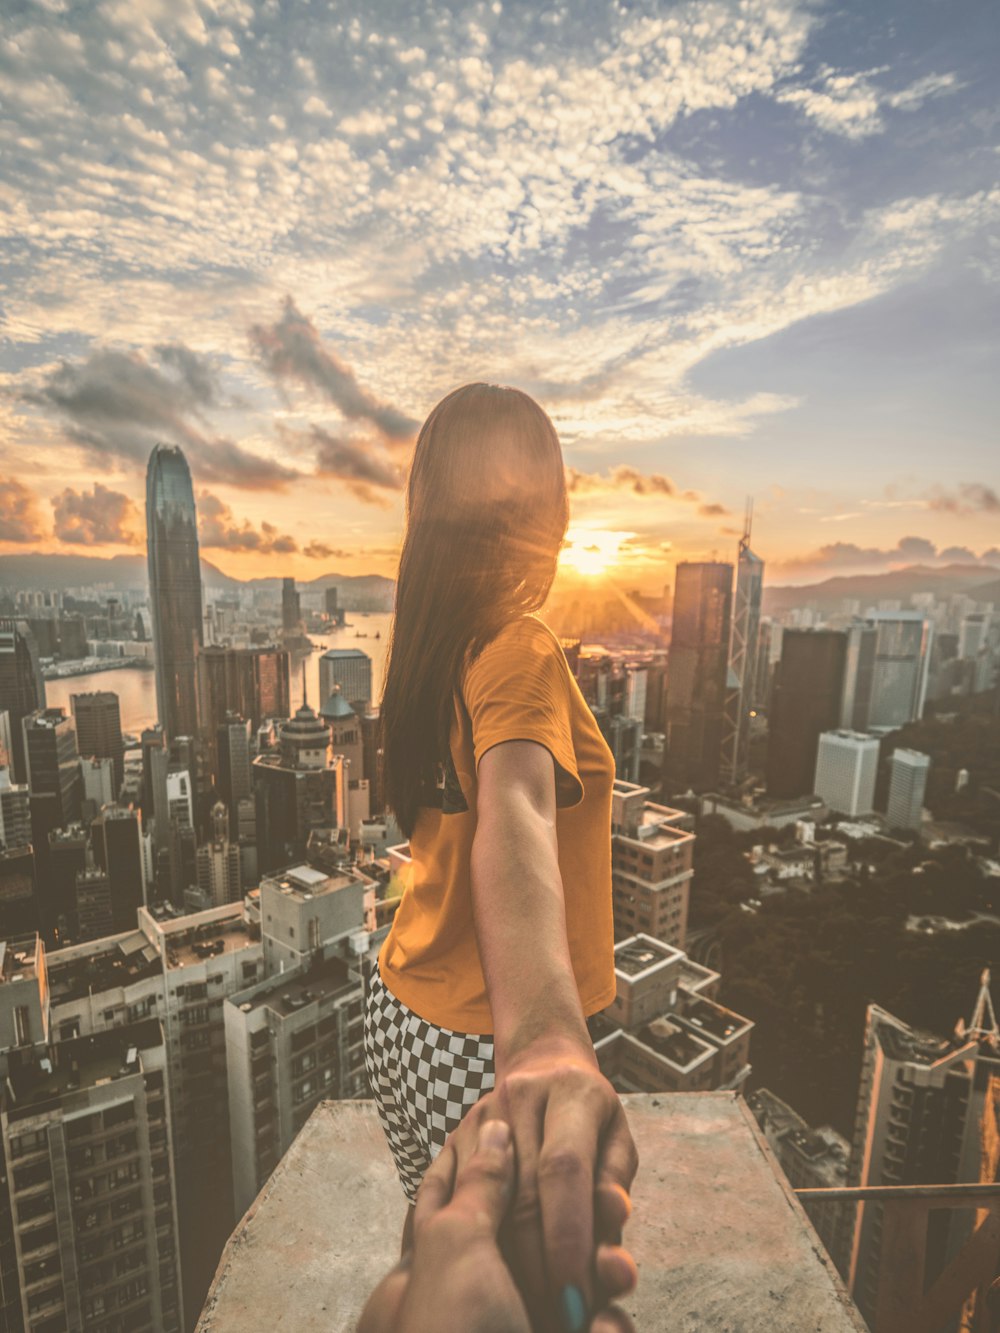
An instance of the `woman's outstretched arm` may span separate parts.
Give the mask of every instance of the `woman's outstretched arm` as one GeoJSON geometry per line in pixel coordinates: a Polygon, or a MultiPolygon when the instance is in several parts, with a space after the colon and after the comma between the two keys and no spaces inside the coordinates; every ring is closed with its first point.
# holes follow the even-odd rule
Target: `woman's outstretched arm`
{"type": "Polygon", "coordinates": [[[513,740],[494,745],[483,754],[478,765],[477,826],[471,856],[472,901],[477,940],[493,1017],[498,1107],[513,1129],[518,1165],[518,1188],[514,1216],[516,1258],[532,1301],[553,1300],[564,1327],[578,1333],[601,1296],[593,1287],[593,1262],[597,1241],[611,1239],[601,1221],[620,1227],[624,1208],[614,1194],[629,1193],[638,1159],[618,1096],[600,1071],[585,1021],[570,958],[556,836],[556,788],[553,756],[545,746],[533,741],[513,740]]]}

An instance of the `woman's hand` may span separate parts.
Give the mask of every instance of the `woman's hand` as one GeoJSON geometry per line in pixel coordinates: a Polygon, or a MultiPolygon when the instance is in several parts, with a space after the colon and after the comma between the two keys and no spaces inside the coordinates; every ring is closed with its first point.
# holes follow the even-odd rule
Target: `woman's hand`
{"type": "MultiPolygon", "coordinates": [[[[444,1329],[473,1333],[530,1333],[531,1322],[516,1284],[501,1255],[496,1237],[515,1190],[515,1156],[510,1130],[503,1120],[487,1119],[481,1102],[465,1121],[466,1134],[454,1134],[426,1174],[418,1194],[414,1222],[414,1247],[374,1290],[358,1324],[358,1333],[440,1333],[444,1329]]],[[[598,1250],[596,1269],[601,1286],[610,1293],[622,1295],[634,1286],[635,1270],[627,1254],[610,1244],[598,1250]]],[[[631,1322],[621,1311],[606,1310],[592,1324],[580,1325],[594,1333],[633,1333],[631,1322]]]]}

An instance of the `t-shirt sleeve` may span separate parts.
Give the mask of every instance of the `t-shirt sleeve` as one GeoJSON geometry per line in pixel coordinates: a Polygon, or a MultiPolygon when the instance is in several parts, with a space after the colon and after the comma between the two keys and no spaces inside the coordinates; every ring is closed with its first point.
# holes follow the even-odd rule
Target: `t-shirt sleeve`
{"type": "Polygon", "coordinates": [[[470,717],[476,770],[483,754],[494,745],[507,740],[530,740],[546,746],[555,762],[557,807],[575,806],[583,799],[584,789],[578,771],[572,737],[570,684],[566,659],[559,644],[545,626],[528,618],[505,627],[464,672],[463,697],[470,717]]]}

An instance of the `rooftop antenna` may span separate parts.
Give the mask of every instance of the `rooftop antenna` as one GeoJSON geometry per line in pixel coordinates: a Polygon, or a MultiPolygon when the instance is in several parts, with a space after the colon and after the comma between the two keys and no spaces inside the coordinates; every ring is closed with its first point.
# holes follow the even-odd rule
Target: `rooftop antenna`
{"type": "Polygon", "coordinates": [[[753,513],[753,497],[748,496],[745,503],[744,529],[739,548],[741,553],[749,548],[751,537],[753,513]]]}
{"type": "Polygon", "coordinates": [[[1000,1039],[1000,1032],[990,994],[990,970],[987,968],[982,971],[980,989],[975,1010],[967,1031],[967,1036],[971,1038],[985,1038],[995,1045],[1000,1039]]]}
{"type": "Polygon", "coordinates": [[[306,662],[303,658],[302,667],[302,676],[303,698],[303,708],[308,708],[306,675],[306,662]]]}

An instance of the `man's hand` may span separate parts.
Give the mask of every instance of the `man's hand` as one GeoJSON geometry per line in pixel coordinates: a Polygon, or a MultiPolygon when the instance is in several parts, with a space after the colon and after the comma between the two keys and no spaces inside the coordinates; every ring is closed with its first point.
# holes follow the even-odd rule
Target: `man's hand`
{"type": "MultiPolygon", "coordinates": [[[[460,1330],[464,1333],[530,1333],[531,1322],[516,1284],[501,1255],[496,1236],[515,1189],[515,1155],[509,1128],[503,1120],[487,1119],[482,1103],[471,1111],[473,1136],[454,1134],[426,1174],[416,1201],[413,1248],[372,1293],[358,1327],[358,1333],[440,1333],[444,1330],[460,1330]]],[[[600,1287],[611,1295],[623,1295],[635,1285],[635,1268],[629,1256],[615,1245],[606,1245],[597,1250],[596,1273],[600,1287]]],[[[631,1323],[622,1312],[606,1309],[592,1322],[580,1326],[594,1333],[634,1333],[631,1323]]]]}

